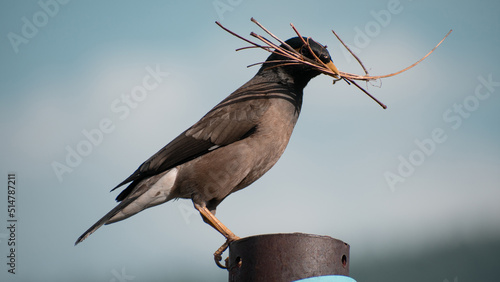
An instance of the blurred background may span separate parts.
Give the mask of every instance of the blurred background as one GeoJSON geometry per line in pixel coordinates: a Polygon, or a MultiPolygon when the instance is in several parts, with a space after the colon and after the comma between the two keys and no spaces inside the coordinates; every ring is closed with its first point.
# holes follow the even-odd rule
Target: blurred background
{"type": "Polygon", "coordinates": [[[500,273],[500,136],[499,1],[377,1],[257,1],[235,0],[195,1],[40,1],[2,1],[0,5],[0,72],[1,188],[0,281],[227,281],[227,272],[216,267],[211,256],[225,239],[202,221],[189,200],[174,201],[145,211],[125,221],[103,227],[77,247],[72,246],[77,237],[114,206],[117,193],[108,191],[132,173],[139,165],[254,75],[258,68],[245,66],[264,60],[269,54],[261,50],[233,51],[247,44],[217,27],[216,20],[244,37],[252,31],[265,34],[249,20],[252,16],[283,40],[295,36],[288,23],[293,23],[301,33],[327,45],[338,69],[361,74],[362,69],[331,34],[333,28],[362,60],[371,75],[391,73],[412,64],[434,47],[451,28],[453,33],[434,53],[412,70],[374,84],[360,84],[389,106],[385,111],[356,88],[320,75],[306,86],[302,113],[286,152],[274,168],[253,185],[227,198],[218,208],[218,218],[241,237],[260,234],[298,232],[332,236],[351,244],[350,275],[358,281],[497,281],[500,273]],[[15,207],[16,275],[9,273],[8,187],[8,173],[14,173],[17,181],[15,207]]]}

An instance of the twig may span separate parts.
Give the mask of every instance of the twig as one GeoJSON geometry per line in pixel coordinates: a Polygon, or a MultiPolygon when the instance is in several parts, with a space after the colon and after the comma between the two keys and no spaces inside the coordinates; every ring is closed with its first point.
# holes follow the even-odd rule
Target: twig
{"type": "Polygon", "coordinates": [[[349,52],[358,62],[363,69],[366,75],[368,76],[368,72],[365,67],[361,61],[350,49],[341,39],[333,29],[332,31],[333,33],[340,42],[349,52]]]}
{"type": "MultiPolygon", "coordinates": [[[[320,63],[323,67],[324,69],[329,70],[328,66],[322,61],[318,58],[316,54],[312,50],[309,43],[310,38],[308,37],[306,42],[292,23],[290,23],[291,26],[298,36],[302,41],[308,48],[310,52],[314,56],[316,61],[320,63]]],[[[336,75],[335,73],[334,77],[338,77],[337,73],[336,75]]]]}
{"type": "MultiPolygon", "coordinates": [[[[312,50],[310,43],[311,38],[304,39],[300,34],[293,24],[290,24],[297,35],[303,42],[315,59],[313,60],[304,56],[285,42],[273,34],[252,17],[251,20],[253,22],[273,38],[279,42],[281,46],[275,44],[262,36],[251,31],[250,35],[258,39],[266,45],[261,45],[247,39],[229,30],[216,21],[216,24],[227,32],[240,39],[252,45],[236,49],[236,51],[253,48],[259,48],[272,53],[277,53],[288,59],[282,60],[271,61],[276,64],[268,68],[290,65],[296,65],[300,64],[309,66],[316,69],[321,72],[336,78],[339,77],[324,62],[320,60],[312,50]]],[[[355,82],[355,80],[368,81],[395,76],[414,67],[426,58],[448,37],[452,30],[450,30],[438,44],[434,48],[418,61],[406,68],[390,74],[375,76],[370,76],[361,61],[340,38],[332,29],[333,33],[341,43],[359,63],[365,72],[365,76],[344,72],[340,72],[340,78],[334,81],[342,79],[349,84],[353,84],[385,109],[387,106],[379,101],[373,96],[355,82]]],[[[267,63],[265,62],[260,62],[249,65],[248,67],[267,63]]]]}
{"type": "MultiPolygon", "coordinates": [[[[451,29],[436,46],[423,57],[419,60],[413,64],[404,69],[401,70],[390,74],[377,76],[368,76],[365,78],[370,78],[370,80],[380,79],[381,78],[385,78],[397,75],[408,70],[412,68],[421,62],[426,58],[432,53],[433,53],[438,46],[449,36],[452,31],[452,29],[451,29]]],[[[364,79],[364,77],[361,78],[364,79]]]]}
{"type": "Polygon", "coordinates": [[[352,83],[353,84],[359,89],[369,96],[372,99],[379,104],[382,108],[386,109],[387,107],[386,105],[381,102],[364,89],[360,86],[354,81],[348,78],[343,77],[343,78],[348,84],[352,83]]]}
{"type": "Polygon", "coordinates": [[[217,21],[215,23],[224,30],[229,33],[236,37],[249,43],[255,46],[260,48],[265,49],[265,47],[251,41],[237,34],[226,28],[221,24],[217,21]]]}
{"type": "Polygon", "coordinates": [[[299,54],[298,52],[285,42],[284,41],[280,39],[264,27],[256,20],[252,17],[251,20],[253,22],[257,25],[267,33],[283,45],[290,51],[294,53],[299,54]]]}

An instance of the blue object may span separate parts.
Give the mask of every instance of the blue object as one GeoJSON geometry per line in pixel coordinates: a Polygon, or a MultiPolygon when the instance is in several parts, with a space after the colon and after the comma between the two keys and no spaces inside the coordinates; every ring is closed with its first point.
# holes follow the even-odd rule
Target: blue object
{"type": "Polygon", "coordinates": [[[294,282],[356,282],[354,279],[346,276],[338,275],[328,275],[326,276],[321,276],[313,277],[297,280],[294,282]]]}

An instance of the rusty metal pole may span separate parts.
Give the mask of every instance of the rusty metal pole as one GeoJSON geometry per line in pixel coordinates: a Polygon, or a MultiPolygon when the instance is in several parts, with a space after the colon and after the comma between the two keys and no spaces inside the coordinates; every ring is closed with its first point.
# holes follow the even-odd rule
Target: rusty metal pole
{"type": "Polygon", "coordinates": [[[229,247],[228,269],[230,282],[253,281],[284,281],[288,282],[311,277],[333,275],[340,275],[349,276],[349,245],[339,240],[327,236],[323,236],[299,233],[289,234],[270,234],[247,237],[231,243],[229,247]]]}

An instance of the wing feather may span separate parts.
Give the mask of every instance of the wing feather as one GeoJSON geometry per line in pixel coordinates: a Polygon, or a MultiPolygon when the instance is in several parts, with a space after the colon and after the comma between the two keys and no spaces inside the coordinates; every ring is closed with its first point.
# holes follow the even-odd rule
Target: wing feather
{"type": "Polygon", "coordinates": [[[216,148],[227,145],[247,137],[254,131],[258,124],[259,120],[268,108],[270,103],[261,93],[252,97],[252,95],[244,95],[243,100],[240,92],[251,93],[251,87],[246,87],[244,91],[240,89],[236,91],[215,107],[194,125],[181,134],[139,166],[139,168],[126,179],[116,186],[113,190],[129,182],[133,182],[117,196],[117,201],[121,201],[131,194],[137,184],[143,179],[160,173],[205,154],[216,148]]]}

